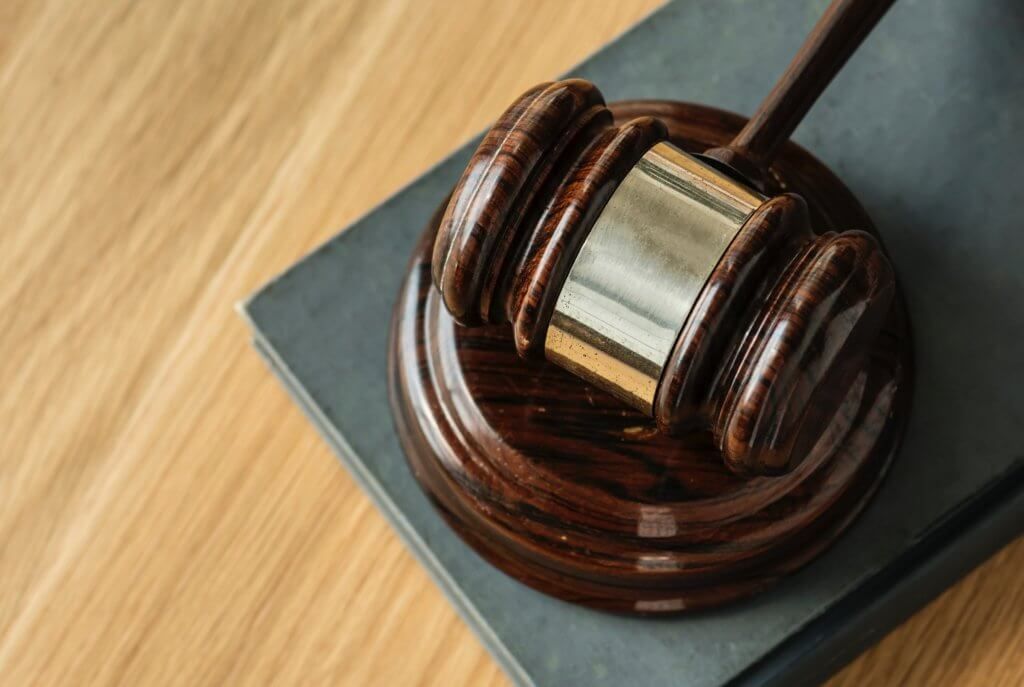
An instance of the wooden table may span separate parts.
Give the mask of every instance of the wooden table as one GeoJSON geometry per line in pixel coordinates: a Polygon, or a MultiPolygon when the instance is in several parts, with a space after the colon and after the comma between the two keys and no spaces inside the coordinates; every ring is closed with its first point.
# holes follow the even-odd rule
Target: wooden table
{"type": "MultiPolygon", "coordinates": [[[[0,682],[6,684],[505,684],[497,667],[343,470],[248,345],[247,330],[231,308],[236,301],[438,160],[497,114],[513,94],[572,65],[658,5],[657,0],[527,2],[388,0],[349,2],[110,0],[88,2],[4,0],[0,5],[0,380],[0,682]]],[[[838,675],[835,685],[924,684],[1020,685],[1024,678],[1024,543],[1018,541],[838,675]]]]}

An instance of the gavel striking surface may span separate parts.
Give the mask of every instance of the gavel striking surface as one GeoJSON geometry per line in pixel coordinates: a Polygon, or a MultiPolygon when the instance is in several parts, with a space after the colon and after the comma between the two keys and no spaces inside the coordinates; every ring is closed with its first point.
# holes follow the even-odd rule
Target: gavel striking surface
{"type": "MultiPolygon", "coordinates": [[[[493,325],[465,328],[456,326],[431,284],[431,251],[440,213],[432,219],[415,253],[394,314],[389,357],[391,401],[404,450],[420,484],[459,534],[489,561],[525,583],[566,600],[616,612],[657,614],[707,608],[755,593],[811,560],[833,541],[867,503],[884,474],[901,437],[910,395],[909,331],[901,296],[897,295],[868,360],[846,382],[820,389],[811,412],[820,408],[821,437],[794,471],[781,476],[744,479],[728,471],[708,432],[699,429],[679,438],[658,432],[654,421],[553,365],[519,359],[508,326],[493,325]]],[[[816,231],[858,228],[874,233],[873,224],[848,189],[821,163],[795,145],[788,143],[771,168],[770,190],[797,192],[807,200],[816,231]]],[[[709,107],[666,101],[612,103],[616,122],[650,113],[667,123],[671,142],[693,153],[726,144],[742,127],[745,119],[709,107]]]]}

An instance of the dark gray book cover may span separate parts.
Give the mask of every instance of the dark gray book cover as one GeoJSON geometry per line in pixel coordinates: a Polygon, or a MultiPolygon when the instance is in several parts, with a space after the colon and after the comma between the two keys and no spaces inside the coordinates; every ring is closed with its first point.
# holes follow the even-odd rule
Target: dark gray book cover
{"type": "MultiPolygon", "coordinates": [[[[878,496],[853,528],[826,554],[767,594],[717,611],[667,621],[619,617],[579,608],[538,594],[491,568],[452,533],[428,503],[406,465],[391,420],[385,379],[389,317],[411,250],[431,212],[457,178],[475,143],[469,144],[260,290],[242,305],[258,348],[321,432],[512,678],[527,685],[645,685],[800,684],[826,676],[1021,530],[1024,520],[1024,393],[1020,384],[1024,371],[1024,233],[1021,229],[1024,146],[1023,4],[1006,0],[903,0],[895,6],[823,96],[794,136],[841,175],[876,220],[903,282],[915,331],[917,384],[906,442],[878,496]]],[[[785,67],[826,2],[679,0],[659,11],[570,73],[596,82],[609,100],[674,97],[749,113],[785,67]]]]}

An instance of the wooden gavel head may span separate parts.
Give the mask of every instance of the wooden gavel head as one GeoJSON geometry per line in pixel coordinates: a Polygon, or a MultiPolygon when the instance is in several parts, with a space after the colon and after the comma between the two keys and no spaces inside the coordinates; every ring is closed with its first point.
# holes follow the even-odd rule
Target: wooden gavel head
{"type": "Polygon", "coordinates": [[[438,229],[433,249],[432,278],[448,311],[462,325],[511,322],[515,345],[522,358],[546,358],[654,418],[660,430],[674,434],[700,427],[709,428],[728,468],[741,475],[781,474],[797,466],[821,433],[819,418],[832,416],[828,390],[852,383],[889,310],[895,289],[892,268],[873,236],[861,231],[814,233],[804,199],[788,192],[769,198],[720,163],[685,153],[668,142],[667,126],[652,116],[616,125],[598,89],[585,80],[568,80],[539,85],[518,98],[484,137],[453,192],[438,229]]]}

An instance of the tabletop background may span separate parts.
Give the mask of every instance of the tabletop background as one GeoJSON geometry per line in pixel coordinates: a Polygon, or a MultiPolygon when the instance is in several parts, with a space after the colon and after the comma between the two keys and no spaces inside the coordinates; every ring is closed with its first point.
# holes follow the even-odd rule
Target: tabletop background
{"type": "MultiPolygon", "coordinates": [[[[0,684],[507,684],[498,668],[351,480],[256,355],[232,304],[409,181],[487,124],[521,91],[568,68],[659,5],[653,0],[596,0],[502,3],[479,0],[282,1],[114,0],[86,3],[5,0],[0,5],[0,460],[0,684]]],[[[1024,680],[1024,541],[1017,540],[836,676],[832,685],[1020,685],[1024,680]]]]}

